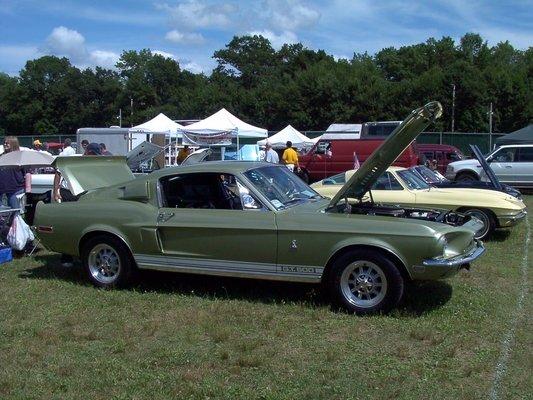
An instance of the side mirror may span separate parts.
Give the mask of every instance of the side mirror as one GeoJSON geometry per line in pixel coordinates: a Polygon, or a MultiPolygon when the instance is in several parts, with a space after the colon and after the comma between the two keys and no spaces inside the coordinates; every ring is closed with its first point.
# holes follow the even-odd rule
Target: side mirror
{"type": "Polygon", "coordinates": [[[493,161],[493,157],[491,156],[492,157],[488,157],[486,160],[487,163],[491,163],[493,161]]]}

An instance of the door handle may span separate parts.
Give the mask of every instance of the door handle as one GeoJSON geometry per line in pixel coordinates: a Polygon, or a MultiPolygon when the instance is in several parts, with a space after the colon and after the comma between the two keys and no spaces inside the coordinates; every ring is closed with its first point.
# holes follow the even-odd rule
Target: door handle
{"type": "Polygon", "coordinates": [[[504,167],[507,169],[511,169],[513,167],[508,165],[504,167]]]}
{"type": "Polygon", "coordinates": [[[174,216],[174,213],[172,212],[160,212],[158,213],[157,222],[165,222],[167,221],[174,216]]]}

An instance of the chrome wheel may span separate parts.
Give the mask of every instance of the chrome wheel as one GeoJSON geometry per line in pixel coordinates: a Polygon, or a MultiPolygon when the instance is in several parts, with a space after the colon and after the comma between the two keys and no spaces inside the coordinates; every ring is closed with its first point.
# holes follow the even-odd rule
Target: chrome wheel
{"type": "Polygon", "coordinates": [[[340,284],[342,293],[346,300],[350,303],[358,307],[365,308],[373,307],[380,303],[384,298],[387,292],[387,280],[383,271],[379,266],[372,262],[368,261],[357,261],[347,265],[341,276],[340,284]]]}
{"type": "Polygon", "coordinates": [[[120,258],[116,250],[112,247],[106,244],[101,243],[94,246],[88,255],[88,267],[90,273],[95,280],[103,284],[109,284],[114,282],[118,278],[121,271],[121,263],[120,258]]]}
{"type": "Polygon", "coordinates": [[[491,228],[491,221],[489,216],[484,212],[480,210],[474,209],[473,210],[469,210],[465,212],[465,216],[466,215],[472,216],[478,219],[483,223],[483,227],[478,230],[475,234],[474,237],[477,239],[481,239],[485,237],[489,232],[491,228]]]}

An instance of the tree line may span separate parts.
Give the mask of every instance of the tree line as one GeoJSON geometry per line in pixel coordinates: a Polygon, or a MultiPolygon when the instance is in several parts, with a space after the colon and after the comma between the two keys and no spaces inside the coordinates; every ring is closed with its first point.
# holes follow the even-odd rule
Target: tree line
{"type": "Polygon", "coordinates": [[[277,51],[263,36],[236,36],[223,48],[213,53],[217,65],[209,75],[192,73],[181,68],[177,61],[144,49],[139,51],[124,51],[114,69],[95,68],[79,69],[66,58],[47,56],[28,61],[17,77],[0,74],[0,134],[72,134],[80,127],[118,125],[117,117],[121,108],[123,127],[139,124],[162,112],[174,119],[201,119],[224,107],[246,121],[273,130],[278,130],[290,123],[300,130],[323,130],[332,122],[357,123],[366,121],[403,119],[411,110],[430,100],[438,100],[444,105],[445,114],[433,128],[436,132],[451,130],[453,107],[455,130],[465,132],[487,132],[489,103],[493,103],[493,132],[510,132],[531,123],[533,113],[533,47],[524,51],[516,49],[507,41],[490,47],[479,34],[467,33],[456,43],[450,36],[438,40],[431,38],[423,43],[398,48],[388,47],[373,55],[355,53],[351,59],[336,59],[322,50],[311,50],[300,44],[286,44],[277,51]],[[455,107],[452,106],[453,84],[455,88],[455,107]]]}

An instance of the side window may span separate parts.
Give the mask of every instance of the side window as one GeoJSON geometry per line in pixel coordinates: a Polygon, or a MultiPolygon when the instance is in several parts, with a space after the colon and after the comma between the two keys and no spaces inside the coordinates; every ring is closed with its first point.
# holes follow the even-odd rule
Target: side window
{"type": "Polygon", "coordinates": [[[520,162],[533,162],[533,147],[521,147],[520,149],[519,147],[519,152],[517,161],[520,162]]]}
{"type": "Polygon", "coordinates": [[[372,190],[403,190],[403,188],[396,178],[395,178],[391,173],[387,172],[385,173],[379,177],[375,184],[372,186],[372,190]]]}
{"type": "Polygon", "coordinates": [[[514,162],[515,158],[516,148],[502,148],[492,157],[493,161],[500,162],[514,162]]]}
{"type": "Polygon", "coordinates": [[[323,185],[338,185],[345,184],[346,182],[346,173],[344,172],[339,174],[338,174],[325,179],[322,182],[323,185]]]}
{"type": "Polygon", "coordinates": [[[461,160],[461,158],[458,154],[454,152],[451,152],[446,154],[448,160],[450,160],[452,162],[461,160]]]}
{"type": "Polygon", "coordinates": [[[427,160],[432,160],[436,157],[434,157],[434,152],[426,151],[424,152],[423,153],[427,160]]]}
{"type": "Polygon", "coordinates": [[[238,210],[254,208],[261,208],[260,203],[249,194],[245,197],[241,192],[240,185],[235,177],[229,174],[207,173],[192,173],[165,177],[160,179],[161,194],[163,207],[176,208],[226,209],[227,210],[238,210]]]}

